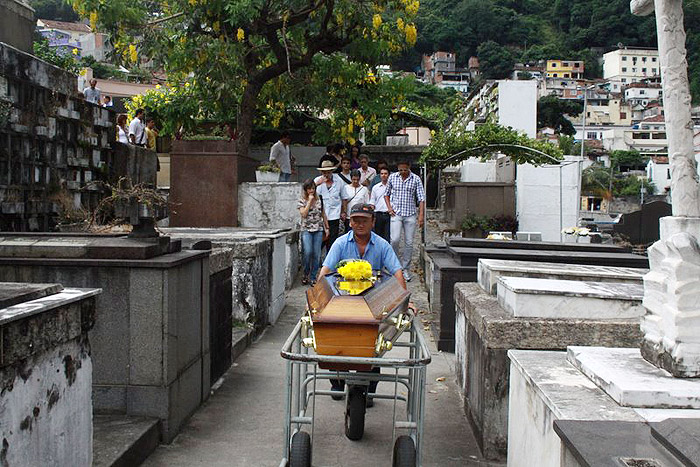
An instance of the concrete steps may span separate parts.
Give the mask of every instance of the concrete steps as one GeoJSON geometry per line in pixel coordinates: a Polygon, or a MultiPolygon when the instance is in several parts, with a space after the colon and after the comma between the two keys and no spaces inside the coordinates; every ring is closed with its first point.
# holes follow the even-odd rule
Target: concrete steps
{"type": "Polygon", "coordinates": [[[156,448],[160,442],[161,436],[160,420],[156,418],[146,417],[136,417],[119,414],[117,415],[93,415],[93,467],[130,467],[140,465],[156,448]]]}
{"type": "MultiPolygon", "coordinates": [[[[158,446],[161,440],[161,432],[159,419],[147,417],[136,417],[118,414],[114,415],[93,415],[93,467],[132,467],[140,465],[158,446]]],[[[236,360],[253,342],[253,330],[249,328],[233,328],[232,362],[236,360]]]]}

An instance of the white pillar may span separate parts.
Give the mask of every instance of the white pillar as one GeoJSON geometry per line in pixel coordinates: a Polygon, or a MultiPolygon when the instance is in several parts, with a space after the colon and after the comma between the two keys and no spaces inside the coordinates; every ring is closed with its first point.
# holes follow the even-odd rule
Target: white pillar
{"type": "Polygon", "coordinates": [[[644,358],[678,377],[700,377],[700,243],[700,194],[692,141],[691,98],[688,82],[682,0],[631,0],[632,13],[642,15],[655,12],[667,134],[671,167],[672,216],[660,220],[660,240],[649,248],[650,271],[644,278],[645,288],[643,304],[647,310],[641,325],[644,336],[641,350],[644,358]]]}

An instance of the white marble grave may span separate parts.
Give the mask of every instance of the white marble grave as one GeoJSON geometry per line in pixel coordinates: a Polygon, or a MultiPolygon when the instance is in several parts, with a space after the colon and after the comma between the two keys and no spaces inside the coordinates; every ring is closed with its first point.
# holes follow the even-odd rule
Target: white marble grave
{"type": "Polygon", "coordinates": [[[621,406],[644,408],[700,409],[700,379],[675,378],[668,372],[655,366],[644,359],[638,348],[573,347],[567,347],[567,360],[605,392],[621,406]]]}
{"type": "Polygon", "coordinates": [[[613,282],[643,284],[643,275],[649,271],[645,269],[588,265],[549,263],[543,263],[531,261],[523,261],[488,259],[480,259],[478,265],[478,282],[484,291],[496,296],[499,277],[525,277],[545,279],[553,279],[598,282],[613,282]]]}
{"type": "MultiPolygon", "coordinates": [[[[656,422],[671,418],[700,418],[700,409],[686,408],[669,408],[668,403],[676,404],[682,400],[676,390],[689,395],[690,386],[678,385],[678,379],[646,362],[648,366],[661,373],[655,379],[651,370],[635,374],[633,370],[642,359],[638,349],[618,349],[571,347],[567,357],[567,352],[511,350],[507,354],[511,362],[509,388],[509,420],[518,420],[508,426],[508,466],[569,467],[562,459],[563,444],[553,428],[553,420],[600,420],[656,422]],[[658,398],[659,404],[653,407],[620,405],[610,393],[600,387],[602,381],[614,381],[618,388],[623,389],[630,404],[635,400],[643,404],[658,398]],[[578,354],[578,359],[587,361],[588,372],[595,366],[596,372],[592,379],[571,363],[572,353],[578,354]],[[594,364],[596,353],[609,356],[594,364]],[[590,354],[587,350],[582,354],[581,349],[595,349],[590,354]],[[620,361],[611,361],[615,353],[620,361]],[[632,370],[625,370],[626,365],[633,366],[632,370]],[[659,396],[651,393],[656,390],[660,391],[659,396]],[[623,356],[618,351],[630,352],[623,356]],[[645,389],[640,384],[649,385],[645,389]],[[619,377],[611,373],[620,373],[619,377]]],[[[690,383],[698,381],[685,379],[680,382],[690,383]]]]}
{"type": "Polygon", "coordinates": [[[644,287],[638,284],[590,282],[513,277],[500,277],[497,287],[498,303],[509,313],[516,317],[606,319],[634,318],[643,316],[644,310],[641,304],[644,287]]]}

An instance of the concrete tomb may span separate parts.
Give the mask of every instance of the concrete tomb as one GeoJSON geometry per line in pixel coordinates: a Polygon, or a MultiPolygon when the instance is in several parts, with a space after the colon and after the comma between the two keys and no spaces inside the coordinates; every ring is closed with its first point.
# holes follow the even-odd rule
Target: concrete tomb
{"type": "MultiPolygon", "coordinates": [[[[546,263],[547,265],[554,264],[602,266],[606,268],[629,268],[644,269],[649,267],[647,258],[629,253],[625,249],[606,245],[591,245],[538,242],[517,242],[452,238],[448,240],[448,246],[432,246],[424,248],[425,272],[425,279],[429,289],[429,303],[431,312],[438,316],[432,329],[439,350],[454,351],[455,340],[454,333],[455,314],[454,287],[457,282],[476,282],[478,278],[478,262],[482,259],[546,263]],[[527,244],[518,246],[514,249],[512,244],[527,244]],[[454,245],[473,245],[463,247],[454,245]],[[539,250],[533,248],[548,248],[539,250]]],[[[534,277],[540,277],[536,271],[534,277]]]]}
{"type": "MultiPolygon", "coordinates": [[[[508,354],[511,362],[509,404],[509,420],[518,420],[518,423],[510,423],[508,431],[508,466],[566,466],[587,465],[583,463],[571,463],[565,440],[556,433],[554,421],[587,421],[632,422],[652,425],[667,419],[682,418],[700,421],[700,380],[675,378],[669,373],[642,359],[639,349],[626,349],[590,347],[570,347],[567,352],[512,350],[508,354]]],[[[649,442],[643,437],[635,439],[637,444],[649,442]]],[[[664,457],[651,457],[657,462],[664,457]]]]}
{"type": "Polygon", "coordinates": [[[93,435],[92,404],[93,362],[88,334],[95,322],[95,301],[101,290],[65,288],[58,284],[32,284],[0,282],[0,440],[0,464],[5,465],[58,465],[88,467],[93,464],[92,441],[93,435]]]}
{"type": "Polygon", "coordinates": [[[610,283],[515,277],[501,277],[497,287],[497,293],[499,304],[515,317],[528,317],[598,319],[640,318],[644,313],[644,309],[641,305],[643,287],[638,284],[610,283]]]}
{"type": "Polygon", "coordinates": [[[648,271],[644,269],[570,264],[542,263],[527,261],[522,261],[487,259],[480,259],[478,263],[478,281],[483,290],[495,295],[499,277],[521,277],[598,282],[607,282],[643,284],[643,275],[648,271]]]}
{"type": "Polygon", "coordinates": [[[215,228],[211,229],[197,228],[164,228],[163,231],[174,238],[181,240],[186,247],[200,241],[210,241],[214,247],[230,248],[232,257],[232,302],[234,319],[246,320],[254,325],[256,332],[262,332],[265,326],[276,322],[286,303],[285,292],[292,287],[299,265],[299,254],[298,249],[299,231],[290,229],[215,228]]]}
{"type": "Polygon", "coordinates": [[[508,443],[508,419],[509,367],[507,355],[508,349],[564,349],[569,345],[599,345],[603,346],[638,345],[641,335],[639,328],[639,316],[610,318],[602,313],[600,318],[591,313],[587,318],[557,316],[557,310],[544,316],[515,316],[499,305],[498,297],[490,294],[474,283],[458,283],[455,287],[455,297],[457,312],[455,328],[456,344],[456,369],[458,384],[462,392],[465,411],[472,426],[483,455],[490,460],[505,460],[508,443]]]}
{"type": "Polygon", "coordinates": [[[180,243],[165,237],[146,239],[131,239],[123,236],[32,234],[2,234],[0,238],[0,281],[19,281],[62,284],[66,287],[100,287],[104,291],[96,300],[96,320],[91,336],[93,371],[92,385],[95,411],[140,416],[158,417],[161,421],[162,439],[168,443],[174,438],[182,424],[209,395],[210,386],[209,291],[209,251],[180,251],[180,243]]]}

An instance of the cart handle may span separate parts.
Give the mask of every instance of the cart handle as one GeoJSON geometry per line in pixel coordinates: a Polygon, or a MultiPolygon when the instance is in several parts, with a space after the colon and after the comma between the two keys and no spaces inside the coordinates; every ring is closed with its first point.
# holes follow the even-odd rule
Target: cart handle
{"type": "Polygon", "coordinates": [[[361,365],[384,366],[392,366],[411,367],[424,366],[430,363],[432,358],[422,333],[415,325],[415,319],[412,323],[413,332],[416,336],[420,351],[421,358],[407,359],[402,359],[378,357],[373,358],[355,357],[348,357],[321,355],[316,355],[296,353],[291,350],[294,342],[301,330],[301,321],[298,321],[294,329],[285,342],[280,353],[284,359],[305,362],[328,363],[339,363],[361,365]]]}

